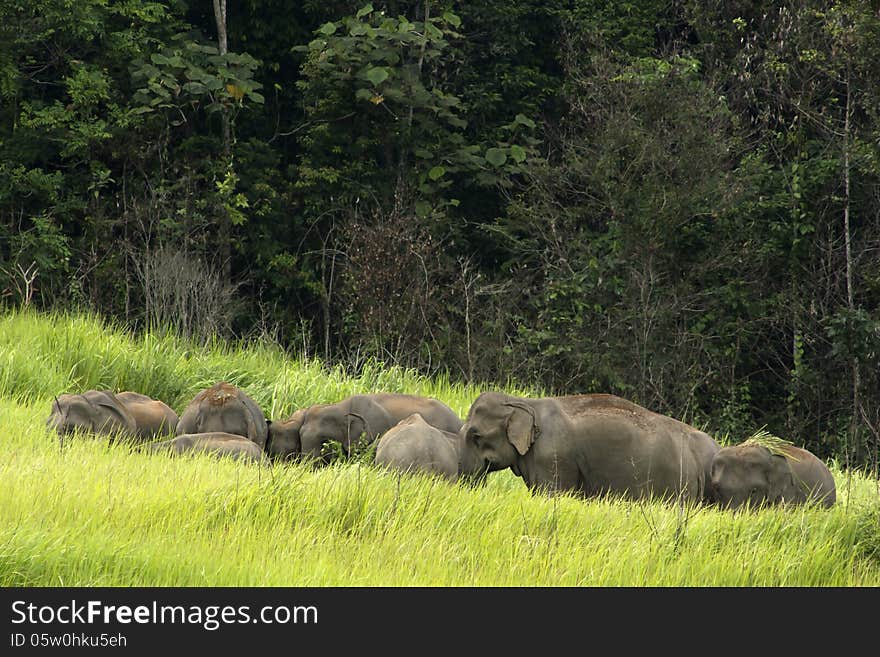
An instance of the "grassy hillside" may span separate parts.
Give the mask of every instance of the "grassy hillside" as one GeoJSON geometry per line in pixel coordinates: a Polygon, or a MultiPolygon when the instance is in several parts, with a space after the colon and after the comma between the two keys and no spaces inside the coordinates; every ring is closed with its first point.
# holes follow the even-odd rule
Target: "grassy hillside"
{"type": "Polygon", "coordinates": [[[397,368],[367,367],[357,379],[317,363],[297,361],[272,346],[215,344],[203,349],[158,334],[134,336],[91,317],[11,313],[0,316],[0,557],[0,585],[376,585],[871,586],[880,585],[880,494],[876,479],[835,469],[839,503],[834,509],[773,509],[743,515],[699,507],[682,511],[671,505],[534,496],[509,472],[493,474],[485,486],[473,488],[424,477],[399,476],[375,470],[365,463],[341,464],[317,471],[295,464],[266,469],[203,457],[174,459],[84,439],[60,445],[43,425],[54,394],[97,388],[136,390],[163,399],[180,412],[195,392],[223,378],[246,389],[274,419],[302,405],[332,401],[357,391],[403,391],[439,397],[463,415],[480,390],[442,380],[428,380],[397,368]]]}

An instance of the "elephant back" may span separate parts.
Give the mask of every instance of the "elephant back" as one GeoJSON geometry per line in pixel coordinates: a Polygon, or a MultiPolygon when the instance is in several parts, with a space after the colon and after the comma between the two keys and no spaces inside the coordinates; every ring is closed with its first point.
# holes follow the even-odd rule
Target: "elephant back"
{"type": "Polygon", "coordinates": [[[404,472],[424,472],[432,474],[439,474],[450,480],[458,479],[459,472],[459,463],[455,434],[443,431],[426,423],[420,414],[415,413],[402,420],[383,434],[379,439],[374,460],[376,465],[404,472]]]}
{"type": "Polygon", "coordinates": [[[240,435],[217,432],[189,434],[180,435],[170,440],[151,444],[149,450],[157,452],[165,452],[173,454],[183,454],[204,453],[219,457],[227,456],[233,459],[268,464],[268,459],[256,443],[240,435]]]}
{"type": "Polygon", "coordinates": [[[814,454],[808,450],[792,445],[783,445],[780,450],[786,458],[792,473],[794,495],[798,498],[802,497],[804,501],[813,500],[819,501],[823,506],[830,507],[836,502],[836,486],[834,478],[826,464],[814,454]]]}
{"type": "Polygon", "coordinates": [[[422,417],[425,423],[441,430],[455,433],[461,428],[463,421],[448,405],[434,398],[415,395],[392,393],[375,393],[369,396],[387,412],[393,423],[397,423],[416,413],[422,417]]]}
{"type": "Polygon", "coordinates": [[[622,478],[608,474],[609,479],[601,488],[638,491],[637,496],[648,495],[669,498],[684,492],[688,498],[703,501],[711,501],[712,495],[709,484],[712,460],[721,447],[708,434],[678,419],[655,412],[627,399],[609,394],[586,394],[554,398],[578,435],[584,440],[585,452],[593,457],[593,475],[613,473],[617,470],[617,460],[622,459],[633,464],[634,481],[627,482],[622,478]],[[617,444],[618,436],[628,436],[627,442],[617,444]],[[626,454],[618,453],[618,449],[626,449],[626,454]]]}
{"type": "Polygon", "coordinates": [[[125,391],[116,394],[117,399],[131,414],[135,420],[139,437],[143,440],[148,440],[160,435],[174,435],[179,421],[177,413],[169,406],[160,400],[154,399],[146,395],[131,391],[125,391]]]}
{"type": "Polygon", "coordinates": [[[199,433],[206,431],[205,426],[211,426],[213,430],[227,432],[243,436],[254,442],[262,449],[266,443],[268,428],[264,414],[256,402],[240,389],[226,382],[219,382],[213,386],[203,390],[188,404],[177,425],[176,435],[199,433]]]}
{"type": "Polygon", "coordinates": [[[572,395],[555,398],[568,415],[575,417],[593,412],[605,412],[623,411],[639,415],[653,412],[629,400],[612,394],[600,393],[572,395]]]}

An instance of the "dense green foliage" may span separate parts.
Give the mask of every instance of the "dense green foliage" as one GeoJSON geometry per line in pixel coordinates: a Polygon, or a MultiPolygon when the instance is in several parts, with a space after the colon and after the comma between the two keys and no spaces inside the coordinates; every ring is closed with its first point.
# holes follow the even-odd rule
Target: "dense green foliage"
{"type": "Polygon", "coordinates": [[[170,326],[185,337],[271,337],[282,346],[357,370],[368,358],[487,385],[509,381],[559,392],[613,392],[713,430],[738,435],[757,425],[843,463],[876,465],[880,434],[880,15],[868,0],[760,2],[537,0],[375,0],[229,0],[227,53],[220,50],[212,3],[189,0],[39,0],[0,3],[0,304],[89,310],[139,328],[170,326]]]}
{"type": "Polygon", "coordinates": [[[356,378],[264,345],[216,342],[206,347],[154,332],[136,336],[93,317],[10,312],[0,318],[0,570],[1,586],[218,586],[413,586],[880,586],[880,531],[877,480],[830,464],[838,485],[838,503],[832,508],[777,508],[737,514],[710,508],[680,508],[671,504],[534,495],[508,471],[491,474],[484,486],[471,487],[424,476],[399,476],[377,470],[366,461],[341,463],[317,470],[295,463],[265,468],[207,457],[177,458],[137,451],[79,435],[61,444],[43,425],[56,391],[88,388],[134,388],[169,401],[179,413],[194,391],[222,377],[238,382],[276,419],[306,400],[327,401],[355,391],[396,390],[435,395],[462,413],[480,391],[476,387],[429,379],[399,368],[367,368],[356,378]]]}

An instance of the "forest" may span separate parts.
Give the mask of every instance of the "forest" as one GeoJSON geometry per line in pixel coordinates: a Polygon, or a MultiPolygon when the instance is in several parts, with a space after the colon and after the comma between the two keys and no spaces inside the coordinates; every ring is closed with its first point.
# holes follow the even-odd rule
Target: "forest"
{"type": "Polygon", "coordinates": [[[848,466],[876,467],[880,435],[880,7],[876,1],[637,0],[615,3],[587,0],[349,1],[341,0],[10,0],[0,3],[0,306],[94,312],[137,330],[164,327],[189,340],[263,340],[353,372],[378,361],[489,388],[510,384],[555,394],[609,392],[736,440],[761,427],[848,466]]]}

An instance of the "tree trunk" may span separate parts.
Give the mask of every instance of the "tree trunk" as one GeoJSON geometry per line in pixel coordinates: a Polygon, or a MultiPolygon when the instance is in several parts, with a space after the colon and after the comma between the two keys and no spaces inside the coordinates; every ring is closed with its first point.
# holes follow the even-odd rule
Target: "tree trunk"
{"type": "MultiPolygon", "coordinates": [[[[232,238],[231,221],[227,208],[223,206],[218,209],[218,234],[221,271],[225,283],[229,283],[231,279],[231,242],[232,238]]],[[[213,0],[213,6],[218,38],[218,51],[221,56],[226,55],[228,51],[226,23],[227,15],[227,5],[226,0],[213,0]]],[[[221,121],[224,177],[232,165],[231,140],[231,121],[228,107],[224,104],[221,111],[221,121]]]]}
{"type": "MultiPolygon", "coordinates": [[[[852,103],[850,63],[847,63],[846,82],[846,103],[843,142],[844,174],[844,218],[846,270],[847,307],[849,315],[853,317],[855,309],[853,285],[850,216],[850,139],[852,103]]],[[[853,407],[849,432],[856,463],[860,462],[861,456],[860,443],[858,433],[860,406],[859,390],[860,386],[860,374],[858,357],[852,356],[851,363],[852,400],[853,407]]]]}
{"type": "MultiPolygon", "coordinates": [[[[412,145],[411,141],[412,137],[411,131],[414,117],[414,106],[410,102],[406,128],[406,138],[401,145],[400,154],[398,160],[398,180],[402,177],[408,166],[408,150],[412,145]]],[[[417,64],[417,68],[420,81],[424,63],[427,43],[428,39],[427,32],[427,28],[430,17],[430,0],[425,0],[424,4],[423,17],[424,33],[419,58],[417,64]]]]}

